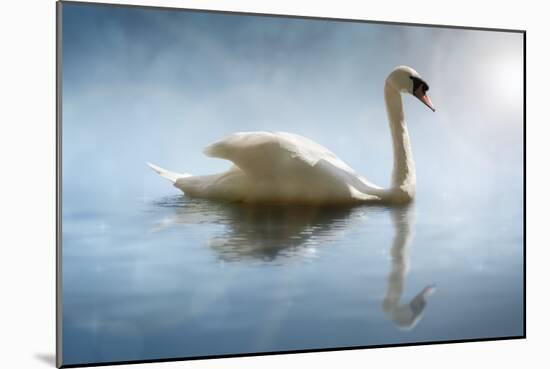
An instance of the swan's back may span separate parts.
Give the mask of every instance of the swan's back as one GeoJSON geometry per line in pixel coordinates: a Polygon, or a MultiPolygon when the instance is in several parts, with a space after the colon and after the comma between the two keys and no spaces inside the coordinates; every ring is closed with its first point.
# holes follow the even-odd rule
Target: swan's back
{"type": "Polygon", "coordinates": [[[286,175],[289,166],[306,164],[313,167],[323,160],[327,161],[336,167],[351,173],[356,172],[325,147],[305,137],[285,132],[238,132],[230,135],[206,147],[203,152],[209,156],[230,160],[250,175],[257,176],[275,176],[286,175]],[[272,173],[278,169],[283,169],[282,173],[272,173]]]}
{"type": "Polygon", "coordinates": [[[349,166],[320,144],[301,136],[284,132],[243,132],[232,134],[206,147],[204,151],[208,156],[226,159],[232,161],[247,177],[251,184],[248,192],[242,200],[252,202],[259,201],[319,203],[342,203],[363,200],[372,200],[378,198],[367,192],[376,188],[356,174],[349,166]]]}

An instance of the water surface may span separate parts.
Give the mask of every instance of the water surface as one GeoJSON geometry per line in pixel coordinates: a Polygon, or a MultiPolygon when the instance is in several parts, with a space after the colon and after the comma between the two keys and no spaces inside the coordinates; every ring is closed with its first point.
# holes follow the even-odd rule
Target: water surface
{"type": "Polygon", "coordinates": [[[64,217],[63,258],[63,331],[65,364],[127,360],[137,360],[418,342],[512,336],[523,334],[522,229],[513,214],[497,213],[489,202],[483,212],[448,212],[436,204],[419,202],[407,207],[360,206],[351,208],[271,207],[220,203],[190,199],[181,194],[138,201],[123,211],[73,213],[64,217]]]}

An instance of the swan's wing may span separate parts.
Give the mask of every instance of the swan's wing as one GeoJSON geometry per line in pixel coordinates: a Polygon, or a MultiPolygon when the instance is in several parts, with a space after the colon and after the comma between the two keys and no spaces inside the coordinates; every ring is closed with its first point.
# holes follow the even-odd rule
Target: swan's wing
{"type": "Polygon", "coordinates": [[[329,150],[313,141],[301,136],[284,132],[240,132],[229,135],[205,148],[204,153],[209,156],[230,160],[250,175],[261,174],[266,168],[271,172],[282,164],[290,164],[289,160],[294,159],[313,167],[323,160],[327,161],[339,168],[346,171],[353,172],[352,168],[339,159],[329,150]]]}
{"type": "Polygon", "coordinates": [[[276,179],[287,176],[299,177],[304,169],[313,168],[327,178],[332,178],[349,184],[351,192],[356,191],[364,194],[380,188],[372,184],[361,177],[350,167],[329,150],[323,146],[307,138],[294,134],[283,132],[241,132],[232,134],[206,147],[204,153],[209,156],[230,160],[248,175],[257,178],[268,179],[272,178],[276,179]]]}

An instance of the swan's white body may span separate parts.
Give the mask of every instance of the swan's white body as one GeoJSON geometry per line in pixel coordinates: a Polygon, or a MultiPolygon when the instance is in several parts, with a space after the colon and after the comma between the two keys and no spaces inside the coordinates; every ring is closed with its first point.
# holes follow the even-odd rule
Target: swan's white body
{"type": "Polygon", "coordinates": [[[235,164],[225,173],[202,176],[195,176],[171,172],[151,164],[151,168],[171,182],[188,196],[195,197],[252,203],[260,202],[318,204],[348,204],[360,202],[408,202],[414,198],[416,184],[415,171],[407,128],[404,119],[401,92],[411,92],[412,86],[411,77],[420,78],[416,72],[408,67],[398,67],[386,79],[384,94],[388,118],[392,136],[394,163],[391,188],[386,189],[376,186],[360,175],[326,148],[302,136],[283,132],[250,132],[234,133],[206,147],[204,153],[208,156],[230,160],[235,164]]]}

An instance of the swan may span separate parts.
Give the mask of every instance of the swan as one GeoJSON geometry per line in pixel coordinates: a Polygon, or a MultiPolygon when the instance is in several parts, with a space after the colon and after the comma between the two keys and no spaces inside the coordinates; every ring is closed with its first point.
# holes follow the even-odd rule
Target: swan
{"type": "Polygon", "coordinates": [[[435,112],[435,109],[426,93],[430,87],[415,70],[407,66],[397,66],[385,79],[384,96],[387,115],[390,128],[393,147],[393,166],[391,186],[385,189],[375,185],[359,174],[325,147],[307,138],[295,134],[283,132],[240,132],[231,134],[208,146],[203,150],[207,156],[229,160],[235,164],[224,173],[200,176],[171,172],[151,163],[147,163],[152,169],[190,197],[251,203],[310,204],[321,205],[349,204],[369,202],[408,203],[415,197],[416,177],[409,136],[404,117],[401,93],[411,94],[435,112]]]}

